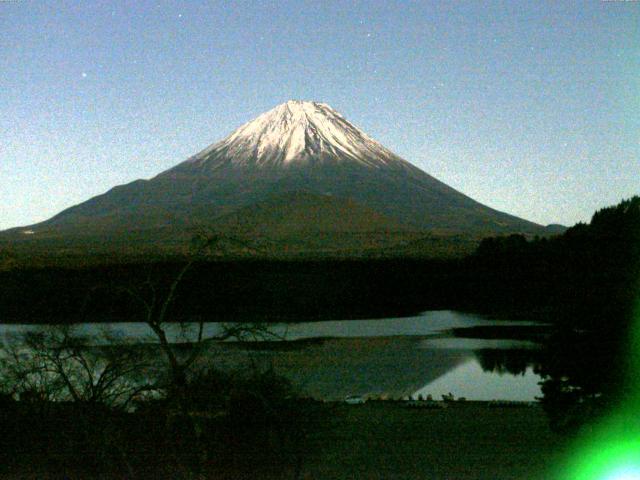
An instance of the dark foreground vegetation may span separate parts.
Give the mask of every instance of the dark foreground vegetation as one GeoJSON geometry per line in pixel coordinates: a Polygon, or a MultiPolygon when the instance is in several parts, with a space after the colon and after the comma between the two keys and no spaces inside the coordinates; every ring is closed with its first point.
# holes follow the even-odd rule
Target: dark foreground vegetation
{"type": "Polygon", "coordinates": [[[0,403],[0,478],[64,478],[70,479],[103,478],[141,479],[250,478],[258,471],[260,478],[298,478],[308,453],[316,448],[310,444],[310,431],[321,432],[324,428],[319,418],[326,415],[321,405],[292,398],[278,390],[275,378],[259,378],[250,378],[258,384],[247,385],[243,382],[224,382],[226,393],[214,389],[220,386],[222,379],[204,379],[197,385],[202,392],[190,391],[188,411],[179,409],[171,399],[148,400],[134,411],[128,411],[99,402],[71,401],[50,401],[25,397],[20,402],[6,396],[0,403]]]}
{"type": "Polygon", "coordinates": [[[202,420],[202,439],[208,449],[206,460],[202,461],[193,445],[184,442],[189,436],[174,423],[167,427],[167,419],[150,412],[131,414],[83,409],[69,405],[61,406],[49,416],[44,416],[32,405],[18,410],[16,404],[3,407],[1,417],[10,419],[9,435],[19,430],[20,445],[10,445],[2,450],[2,478],[39,479],[133,478],[166,479],[196,478],[237,479],[294,479],[298,478],[329,479],[483,479],[492,480],[522,478],[529,480],[553,478],[548,472],[564,452],[564,440],[549,430],[544,413],[539,407],[491,407],[486,404],[470,402],[441,409],[409,409],[401,402],[385,401],[353,406],[338,404],[301,403],[291,406],[298,415],[279,423],[261,413],[239,418],[232,415],[202,420]]]}
{"type": "MultiPolygon", "coordinates": [[[[409,409],[411,402],[387,400],[352,406],[341,403],[324,403],[298,397],[287,381],[269,368],[261,370],[251,363],[244,369],[216,370],[217,359],[208,355],[202,344],[170,345],[165,353],[163,344],[134,345],[111,338],[100,346],[93,346],[94,337],[85,338],[73,328],[57,325],[23,335],[24,345],[6,350],[0,369],[0,430],[0,477],[27,479],[68,478],[143,479],[246,478],[287,479],[316,478],[455,478],[459,479],[546,478],[547,469],[560,453],[564,441],[553,434],[540,406],[521,405],[497,406],[484,402],[456,402],[434,408],[409,409]]],[[[479,352],[483,368],[520,372],[531,360],[524,351],[521,357],[502,357],[497,352],[479,352]]],[[[242,332],[234,329],[233,334],[242,337],[242,332]]],[[[259,334],[253,327],[244,331],[259,334]]]]}
{"type": "MultiPolygon", "coordinates": [[[[222,371],[216,368],[216,358],[204,353],[204,342],[182,345],[168,344],[164,338],[163,323],[149,321],[158,338],[158,344],[140,345],[107,336],[96,346],[96,338],[81,336],[74,327],[62,326],[48,327],[24,334],[2,351],[0,359],[0,478],[120,478],[135,479],[250,478],[257,469],[261,478],[299,478],[305,455],[311,449],[309,442],[310,427],[315,433],[321,431],[324,412],[315,402],[299,399],[288,382],[269,368],[260,368],[252,364],[222,371]]],[[[259,329],[248,326],[221,334],[242,338],[243,333],[259,334],[259,329]]]]}

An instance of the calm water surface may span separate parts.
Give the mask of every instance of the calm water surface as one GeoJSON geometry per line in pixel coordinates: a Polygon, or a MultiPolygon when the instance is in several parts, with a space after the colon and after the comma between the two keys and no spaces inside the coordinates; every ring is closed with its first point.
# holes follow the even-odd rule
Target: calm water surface
{"type": "MultiPolygon", "coordinates": [[[[305,394],[318,398],[332,400],[355,394],[364,396],[393,398],[431,394],[435,399],[448,392],[470,399],[487,400],[495,399],[530,401],[541,394],[538,384],[540,378],[529,368],[517,375],[492,371],[482,367],[482,352],[487,350],[506,354],[535,349],[535,344],[523,341],[454,338],[446,332],[453,328],[506,325],[532,325],[524,322],[508,322],[452,311],[429,311],[413,317],[366,320],[326,321],[273,326],[272,331],[278,336],[289,340],[316,339],[302,347],[287,350],[264,348],[246,349],[211,343],[210,352],[221,365],[236,366],[248,359],[270,367],[290,378],[296,387],[305,394]]],[[[115,323],[111,324],[81,324],[77,326],[77,332],[95,337],[94,343],[100,344],[103,332],[108,332],[110,336],[128,341],[155,342],[151,329],[145,323],[115,323]]],[[[185,325],[169,324],[167,328],[171,342],[183,342],[196,337],[198,327],[194,324],[185,325]]],[[[0,339],[4,345],[16,342],[16,335],[40,326],[14,325],[0,325],[0,339]]],[[[222,331],[225,325],[207,322],[204,326],[204,338],[212,339],[222,331]]]]}

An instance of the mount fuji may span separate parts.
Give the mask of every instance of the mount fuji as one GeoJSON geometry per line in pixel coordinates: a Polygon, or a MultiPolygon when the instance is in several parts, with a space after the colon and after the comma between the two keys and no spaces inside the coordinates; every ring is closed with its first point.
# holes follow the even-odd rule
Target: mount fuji
{"type": "Polygon", "coordinates": [[[63,211],[45,222],[4,232],[0,236],[6,241],[36,244],[42,240],[57,241],[57,248],[86,245],[96,248],[134,251],[139,248],[180,249],[195,228],[204,228],[267,241],[275,239],[310,251],[386,247],[429,235],[480,236],[511,233],[545,234],[545,227],[487,207],[441,182],[395,154],[360,130],[327,104],[303,101],[288,101],[244,124],[228,136],[181,163],[149,180],[139,180],[120,186],[63,211]]]}

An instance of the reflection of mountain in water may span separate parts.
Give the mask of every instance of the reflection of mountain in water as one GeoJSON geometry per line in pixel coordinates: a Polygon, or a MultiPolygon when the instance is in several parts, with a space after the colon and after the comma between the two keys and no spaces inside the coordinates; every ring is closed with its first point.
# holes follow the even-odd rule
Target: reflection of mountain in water
{"type": "Polygon", "coordinates": [[[373,338],[355,338],[327,339],[308,344],[304,348],[294,349],[244,350],[226,347],[223,355],[218,357],[229,367],[247,361],[247,356],[260,367],[273,367],[276,373],[286,376],[302,393],[318,399],[337,400],[353,394],[379,397],[396,398],[409,395],[473,357],[472,352],[463,350],[427,349],[417,348],[422,337],[377,337],[373,338]]]}
{"type": "Polygon", "coordinates": [[[442,376],[414,393],[413,397],[432,395],[436,399],[447,393],[452,392],[455,397],[465,397],[471,400],[489,401],[494,400],[525,401],[533,401],[542,394],[539,386],[540,378],[531,367],[527,367],[521,374],[516,375],[509,373],[488,372],[482,368],[476,359],[469,359],[468,361],[442,376]]]}

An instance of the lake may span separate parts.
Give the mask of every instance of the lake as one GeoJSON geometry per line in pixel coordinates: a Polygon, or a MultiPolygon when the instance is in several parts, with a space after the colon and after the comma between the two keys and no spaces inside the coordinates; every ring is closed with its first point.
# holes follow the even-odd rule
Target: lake
{"type": "MultiPolygon", "coordinates": [[[[402,398],[432,395],[436,399],[450,392],[457,397],[465,397],[469,400],[494,400],[532,401],[540,394],[539,377],[525,361],[526,368],[514,372],[501,364],[512,355],[521,361],[538,348],[534,342],[496,338],[486,339],[454,337],[450,329],[501,326],[531,326],[530,322],[512,322],[452,311],[429,311],[413,317],[362,320],[328,321],[273,325],[270,330],[278,341],[242,343],[213,341],[227,324],[205,323],[203,331],[207,344],[207,357],[215,360],[217,367],[230,369],[248,365],[270,368],[290,379],[301,394],[324,400],[338,400],[350,395],[360,395],[371,398],[402,398]],[[289,344],[281,344],[279,339],[294,341],[289,344]]],[[[156,343],[152,330],[144,323],[115,323],[111,324],[78,324],[77,332],[94,337],[95,344],[100,344],[102,333],[107,331],[112,339],[150,343],[156,343]]],[[[197,324],[167,324],[167,331],[170,342],[181,343],[197,337],[197,324]]],[[[0,324],[0,339],[4,345],[16,342],[16,334],[41,327],[32,325],[0,324]]]]}

